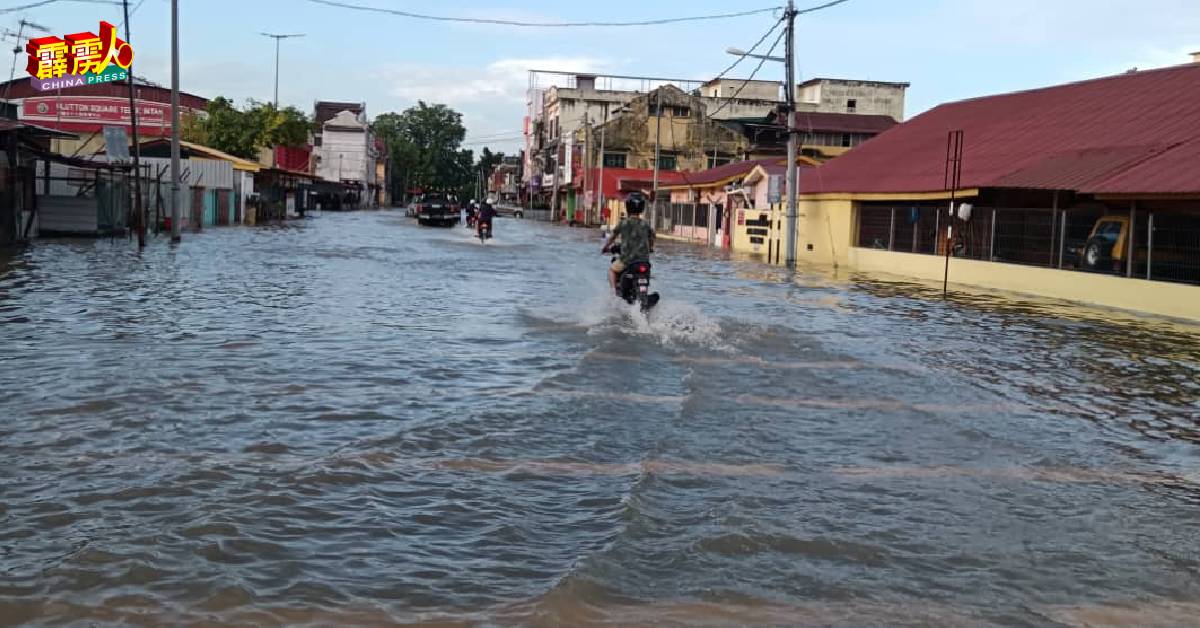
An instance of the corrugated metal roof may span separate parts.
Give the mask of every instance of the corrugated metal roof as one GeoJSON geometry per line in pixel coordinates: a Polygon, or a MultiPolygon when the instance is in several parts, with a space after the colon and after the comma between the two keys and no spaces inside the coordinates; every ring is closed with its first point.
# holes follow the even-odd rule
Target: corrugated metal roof
{"type": "Polygon", "coordinates": [[[803,130],[817,132],[870,133],[879,134],[899,124],[892,117],[885,115],[874,115],[826,112],[795,112],[797,127],[803,130]]]}
{"type": "Polygon", "coordinates": [[[706,187],[748,174],[757,165],[775,160],[751,160],[747,161],[734,162],[706,170],[691,172],[679,172],[681,180],[679,184],[672,185],[671,187],[683,188],[706,187]]]}
{"type": "Polygon", "coordinates": [[[50,137],[73,138],[78,138],[77,134],[53,129],[15,120],[8,118],[0,118],[0,132],[6,132],[16,130],[24,130],[29,132],[34,135],[38,135],[50,137]]]}
{"type": "Polygon", "coordinates": [[[814,171],[806,172],[800,188],[806,192],[905,193],[943,191],[947,133],[959,129],[964,131],[962,188],[1015,187],[1073,190],[1084,193],[1200,193],[1200,64],[1192,64],[944,104],[888,131],[814,171]]]}

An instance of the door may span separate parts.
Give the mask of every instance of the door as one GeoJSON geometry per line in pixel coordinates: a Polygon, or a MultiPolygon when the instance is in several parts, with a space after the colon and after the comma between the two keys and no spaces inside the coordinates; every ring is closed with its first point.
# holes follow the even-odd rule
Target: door
{"type": "Polygon", "coordinates": [[[192,187],[191,210],[191,220],[194,231],[201,231],[204,223],[205,202],[204,204],[205,190],[203,187],[192,187]]]}
{"type": "Polygon", "coordinates": [[[230,198],[228,190],[217,190],[217,220],[219,225],[228,225],[231,223],[230,208],[230,198]]]}

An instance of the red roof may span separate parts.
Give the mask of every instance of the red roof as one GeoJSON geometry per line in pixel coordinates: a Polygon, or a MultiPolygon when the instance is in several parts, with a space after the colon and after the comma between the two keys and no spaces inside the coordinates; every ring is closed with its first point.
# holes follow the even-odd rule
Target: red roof
{"type": "Polygon", "coordinates": [[[693,172],[679,172],[679,182],[671,185],[685,185],[689,187],[705,187],[720,183],[729,179],[744,176],[760,164],[765,164],[780,160],[776,159],[755,160],[734,162],[706,170],[693,172]]]}
{"type": "Polygon", "coordinates": [[[800,188],[807,193],[834,192],[890,193],[943,191],[947,133],[954,130],[964,130],[962,188],[993,187],[1072,190],[1083,193],[1187,193],[1200,191],[1200,64],[1192,64],[944,104],[890,130],[821,167],[805,172],[800,188]]]}
{"type": "Polygon", "coordinates": [[[845,113],[817,112],[796,112],[797,127],[803,130],[817,132],[821,131],[832,132],[877,134],[881,133],[897,125],[896,120],[886,115],[865,115],[845,113]]]}

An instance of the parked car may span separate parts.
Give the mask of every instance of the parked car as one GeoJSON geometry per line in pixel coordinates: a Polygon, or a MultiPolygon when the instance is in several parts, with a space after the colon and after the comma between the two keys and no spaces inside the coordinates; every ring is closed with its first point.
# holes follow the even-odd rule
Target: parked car
{"type": "Polygon", "coordinates": [[[424,226],[434,226],[449,227],[458,223],[460,219],[460,208],[456,199],[443,194],[433,193],[421,196],[413,205],[415,214],[419,223],[424,226]]]}
{"type": "MultiPolygon", "coordinates": [[[[1078,268],[1091,271],[1124,273],[1129,265],[1130,217],[1125,214],[1106,214],[1097,220],[1085,241],[1067,242],[1065,259],[1075,259],[1078,268]]],[[[1152,260],[1155,273],[1194,281],[1200,269],[1193,244],[1171,236],[1178,233],[1167,226],[1165,230],[1156,225],[1152,260]]],[[[1138,243],[1133,253],[1133,266],[1135,275],[1142,276],[1150,258],[1147,254],[1145,233],[1135,233],[1138,243]]],[[[1144,221],[1140,228],[1146,228],[1144,221]]]]}
{"type": "Polygon", "coordinates": [[[1086,240],[1082,241],[1068,242],[1066,249],[1066,255],[1076,260],[1078,268],[1094,271],[1112,271],[1126,259],[1129,219],[1127,215],[1113,215],[1102,216],[1093,226],[1086,240]]]}

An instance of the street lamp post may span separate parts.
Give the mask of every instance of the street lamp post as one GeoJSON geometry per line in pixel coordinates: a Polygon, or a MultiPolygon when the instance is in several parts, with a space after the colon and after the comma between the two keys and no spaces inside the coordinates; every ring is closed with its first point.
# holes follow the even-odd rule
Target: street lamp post
{"type": "Polygon", "coordinates": [[[279,79],[280,42],[282,39],[304,37],[306,34],[276,34],[264,32],[260,32],[261,35],[275,39],[276,47],[275,75],[274,96],[273,104],[277,110],[279,106],[279,99],[278,95],[279,79]]]}
{"type": "Polygon", "coordinates": [[[180,124],[179,57],[178,8],[178,0],[172,0],[171,5],[171,126],[172,130],[171,147],[171,218],[171,242],[180,242],[182,233],[181,224],[181,208],[182,200],[180,168],[180,124]]]}
{"type": "MultiPolygon", "coordinates": [[[[276,34],[260,32],[261,35],[275,39],[276,49],[275,72],[274,98],[273,102],[276,113],[279,108],[279,96],[278,96],[279,82],[280,40],[288,38],[304,37],[304,34],[276,34]]],[[[272,146],[271,153],[271,159],[272,167],[277,166],[275,146],[272,146]]]]}
{"type": "Polygon", "coordinates": [[[785,92],[788,135],[787,194],[787,233],[786,266],[793,269],[796,262],[797,239],[796,226],[798,211],[798,185],[799,174],[797,160],[799,149],[799,141],[796,124],[795,81],[795,19],[798,13],[794,5],[794,0],[789,0],[784,19],[788,20],[786,26],[786,49],[784,57],[750,54],[735,48],[728,48],[727,52],[734,55],[784,63],[786,70],[786,81],[785,92]]]}

